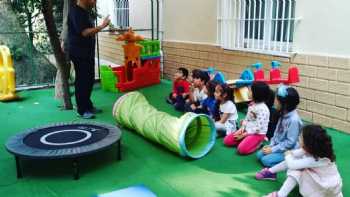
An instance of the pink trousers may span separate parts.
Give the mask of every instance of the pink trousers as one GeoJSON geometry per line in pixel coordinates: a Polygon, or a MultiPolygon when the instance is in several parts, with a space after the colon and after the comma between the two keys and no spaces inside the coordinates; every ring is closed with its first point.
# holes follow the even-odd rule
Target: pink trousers
{"type": "Polygon", "coordinates": [[[264,140],[265,139],[265,135],[255,134],[248,135],[239,141],[235,139],[234,134],[235,133],[231,133],[224,138],[224,143],[225,145],[230,147],[233,146],[237,146],[237,151],[239,154],[246,155],[252,153],[258,149],[260,145],[264,140]]]}

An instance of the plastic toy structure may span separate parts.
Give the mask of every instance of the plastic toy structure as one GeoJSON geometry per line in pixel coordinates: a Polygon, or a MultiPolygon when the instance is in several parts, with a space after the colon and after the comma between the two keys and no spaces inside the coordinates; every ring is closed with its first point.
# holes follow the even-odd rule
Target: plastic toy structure
{"type": "Polygon", "coordinates": [[[299,69],[295,66],[291,66],[288,70],[288,78],[284,80],[281,76],[280,66],[280,62],[276,61],[271,61],[270,79],[265,79],[264,69],[262,69],[263,65],[259,62],[252,65],[253,68],[255,68],[254,72],[249,68],[245,69],[241,74],[240,79],[234,80],[229,80],[226,82],[230,85],[234,85],[236,88],[234,92],[235,100],[236,103],[245,102],[249,101],[248,94],[249,91],[246,86],[250,86],[254,81],[262,81],[268,84],[292,84],[300,82],[299,75],[299,69]]]}
{"type": "Polygon", "coordinates": [[[0,101],[9,101],[18,98],[15,93],[16,89],[15,88],[15,71],[13,67],[13,62],[9,48],[7,46],[1,45],[0,48],[0,101]]]}
{"type": "Polygon", "coordinates": [[[109,66],[105,65],[101,65],[100,67],[101,81],[101,86],[103,90],[113,92],[119,92],[117,88],[116,87],[117,82],[118,84],[118,80],[114,73],[112,68],[109,66]]]}
{"type": "Polygon", "coordinates": [[[144,96],[138,92],[130,92],[119,98],[114,105],[113,114],[118,124],[134,130],[139,134],[152,141],[160,144],[172,151],[181,155],[182,156],[196,159],[205,156],[211,149],[214,145],[216,137],[216,133],[213,120],[209,117],[203,114],[187,113],[181,116],[180,118],[174,117],[164,112],[159,111],[149,104],[144,96]]]}
{"type": "Polygon", "coordinates": [[[117,40],[127,42],[123,45],[124,51],[124,65],[119,67],[113,68],[114,73],[117,75],[118,81],[116,87],[122,92],[138,89],[138,88],[160,83],[160,42],[157,40],[144,40],[142,36],[136,35],[131,28],[122,35],[118,36],[117,40]]]}
{"type": "Polygon", "coordinates": [[[207,70],[207,71],[209,75],[211,80],[214,80],[220,83],[221,84],[225,83],[225,81],[226,83],[225,78],[222,72],[215,70],[215,68],[213,67],[209,67],[207,70]]]}
{"type": "Polygon", "coordinates": [[[288,70],[288,78],[284,80],[281,76],[281,72],[279,68],[280,66],[280,62],[276,61],[272,61],[271,64],[272,69],[270,71],[270,78],[265,80],[264,71],[262,68],[263,65],[260,63],[256,63],[251,66],[256,70],[253,72],[248,68],[243,71],[241,75],[240,79],[227,81],[228,84],[235,85],[238,87],[243,86],[250,85],[255,81],[263,81],[267,83],[268,84],[290,84],[297,83],[300,81],[299,76],[299,71],[297,67],[295,66],[291,66],[288,70]]]}

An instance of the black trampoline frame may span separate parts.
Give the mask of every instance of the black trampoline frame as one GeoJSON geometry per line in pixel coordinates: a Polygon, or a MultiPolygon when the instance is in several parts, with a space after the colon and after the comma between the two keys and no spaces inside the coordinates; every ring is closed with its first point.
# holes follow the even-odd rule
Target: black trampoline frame
{"type": "Polygon", "coordinates": [[[7,151],[14,155],[15,159],[16,165],[17,178],[23,178],[23,170],[21,166],[21,159],[40,160],[70,159],[72,159],[73,173],[73,177],[76,181],[80,178],[79,165],[79,158],[99,152],[109,148],[115,144],[117,145],[117,160],[121,160],[121,138],[122,134],[121,130],[117,127],[112,125],[94,122],[76,122],[72,123],[59,123],[42,126],[29,129],[23,132],[11,137],[7,142],[5,146],[7,151]],[[100,141],[87,145],[70,148],[66,148],[57,150],[48,150],[40,149],[28,146],[23,142],[25,137],[32,133],[44,128],[54,127],[65,126],[82,125],[92,125],[107,128],[109,131],[108,135],[100,141]]]}

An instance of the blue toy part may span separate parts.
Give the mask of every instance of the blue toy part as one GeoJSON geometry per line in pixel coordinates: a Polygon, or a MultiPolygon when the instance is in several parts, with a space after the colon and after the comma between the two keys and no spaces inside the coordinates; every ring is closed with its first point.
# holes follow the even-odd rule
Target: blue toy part
{"type": "Polygon", "coordinates": [[[214,77],[213,80],[214,80],[220,83],[220,84],[224,84],[226,81],[224,76],[222,72],[217,72],[214,77]]]}
{"type": "Polygon", "coordinates": [[[242,80],[254,80],[254,76],[252,71],[250,70],[252,69],[246,69],[241,73],[240,78],[242,80]]]}
{"type": "Polygon", "coordinates": [[[288,90],[287,92],[288,86],[284,85],[280,85],[278,88],[277,93],[277,95],[283,98],[287,97],[288,95],[288,90]]]}
{"type": "Polygon", "coordinates": [[[218,71],[215,71],[217,70],[213,67],[207,67],[209,68],[205,71],[208,72],[209,75],[213,75],[214,76],[213,79],[214,80],[221,84],[224,84],[226,81],[224,76],[222,72],[218,71]]]}
{"type": "Polygon", "coordinates": [[[252,85],[254,80],[245,80],[239,79],[235,81],[234,84],[237,88],[243,87],[244,86],[248,86],[252,85]]]}
{"type": "Polygon", "coordinates": [[[243,71],[240,76],[240,79],[232,81],[232,84],[236,86],[238,88],[245,86],[248,86],[252,85],[253,81],[254,81],[254,77],[253,73],[251,69],[248,68],[244,70],[243,71]]]}
{"type": "Polygon", "coordinates": [[[275,69],[280,67],[281,65],[282,64],[278,61],[272,61],[271,64],[272,69],[275,69]]]}
{"type": "Polygon", "coordinates": [[[207,71],[209,74],[214,74],[215,72],[215,68],[213,67],[209,67],[207,71]]]}
{"type": "Polygon", "coordinates": [[[256,63],[251,65],[253,67],[257,70],[260,70],[263,66],[263,64],[259,62],[256,63]]]}

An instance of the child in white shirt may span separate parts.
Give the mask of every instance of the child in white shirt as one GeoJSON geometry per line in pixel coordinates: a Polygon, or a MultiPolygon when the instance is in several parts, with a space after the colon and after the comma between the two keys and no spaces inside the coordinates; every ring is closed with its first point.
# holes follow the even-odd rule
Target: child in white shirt
{"type": "Polygon", "coordinates": [[[270,89],[268,85],[264,82],[254,82],[251,87],[250,95],[253,101],[249,104],[248,111],[245,118],[242,122],[241,128],[236,132],[232,133],[224,138],[224,144],[227,146],[237,146],[237,153],[244,155],[252,153],[258,149],[261,144],[265,139],[268,127],[270,113],[269,109],[265,103],[269,99],[270,89]]]}
{"type": "Polygon", "coordinates": [[[309,125],[304,127],[300,136],[299,141],[301,148],[291,151],[287,151],[285,154],[285,161],[282,162],[268,169],[264,169],[255,175],[258,180],[265,179],[271,179],[271,177],[276,177],[276,173],[278,172],[287,170],[287,178],[279,191],[274,192],[268,195],[268,197],[287,197],[289,194],[298,183],[299,187],[299,191],[302,196],[309,197],[342,197],[342,180],[337,169],[335,162],[335,158],[331,138],[321,126],[317,125],[309,125]]]}
{"type": "Polygon", "coordinates": [[[237,123],[238,115],[237,110],[235,105],[233,102],[233,93],[232,89],[225,84],[218,84],[215,89],[214,95],[216,100],[217,105],[219,105],[220,119],[220,120],[215,123],[215,125],[217,132],[218,136],[225,136],[237,130],[236,121],[237,123]]]}
{"type": "Polygon", "coordinates": [[[192,76],[193,84],[192,91],[190,91],[189,98],[186,102],[185,107],[185,111],[189,112],[200,113],[201,113],[202,109],[201,110],[200,104],[208,97],[205,91],[205,86],[206,84],[209,80],[209,76],[206,72],[199,70],[196,70],[192,71],[192,76]]]}

